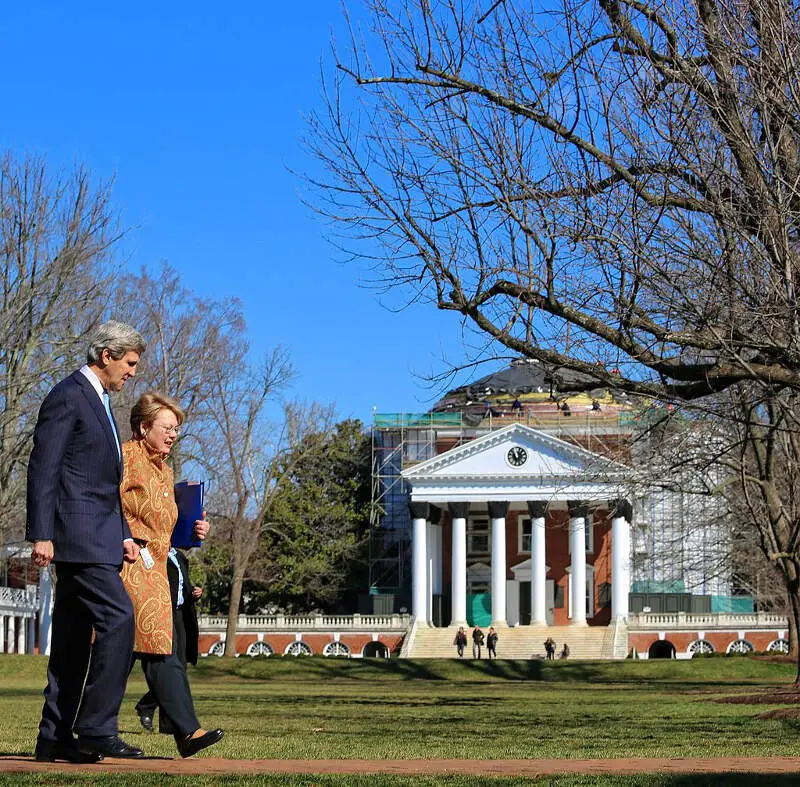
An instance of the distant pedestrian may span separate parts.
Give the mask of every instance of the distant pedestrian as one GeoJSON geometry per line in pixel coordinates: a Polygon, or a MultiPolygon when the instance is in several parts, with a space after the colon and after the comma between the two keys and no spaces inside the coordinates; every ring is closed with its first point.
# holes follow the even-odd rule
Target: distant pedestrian
{"type": "Polygon", "coordinates": [[[489,659],[496,658],[496,648],[498,637],[494,627],[490,627],[486,640],[487,650],[489,659]]]}
{"type": "Polygon", "coordinates": [[[568,647],[567,643],[564,643],[563,647],[560,654],[560,659],[566,659],[569,657],[570,653],[569,647],[568,647]]]}
{"type": "Polygon", "coordinates": [[[548,637],[544,644],[546,655],[547,660],[554,660],[554,656],[556,647],[556,644],[552,637],[548,637]]]}
{"type": "Polygon", "coordinates": [[[473,658],[481,659],[481,649],[484,644],[484,635],[481,629],[476,625],[472,632],[472,654],[473,658]]]}
{"type": "Polygon", "coordinates": [[[454,643],[457,649],[458,658],[463,658],[465,648],[467,644],[467,636],[463,626],[458,629],[456,634],[454,643]]]}

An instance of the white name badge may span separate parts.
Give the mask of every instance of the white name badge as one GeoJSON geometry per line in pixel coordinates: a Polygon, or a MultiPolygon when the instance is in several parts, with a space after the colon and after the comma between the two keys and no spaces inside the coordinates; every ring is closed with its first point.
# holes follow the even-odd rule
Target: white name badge
{"type": "Polygon", "coordinates": [[[139,554],[146,569],[151,569],[155,565],[155,561],[146,546],[140,549],[139,554]]]}

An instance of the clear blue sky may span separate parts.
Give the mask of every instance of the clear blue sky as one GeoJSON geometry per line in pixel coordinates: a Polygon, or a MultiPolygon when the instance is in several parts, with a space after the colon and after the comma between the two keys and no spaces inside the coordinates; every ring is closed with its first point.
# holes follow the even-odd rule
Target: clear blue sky
{"type": "Polygon", "coordinates": [[[458,318],[421,306],[393,314],[381,306],[375,293],[358,285],[367,271],[335,262],[336,252],[322,239],[323,224],[299,202],[300,183],[287,170],[312,167],[298,143],[305,127],[301,116],[319,103],[319,59],[328,58],[331,29],[342,25],[338,1],[210,3],[206,2],[68,3],[50,1],[5,4],[0,62],[3,75],[4,110],[0,122],[0,146],[17,154],[43,154],[54,168],[86,163],[96,178],[115,178],[114,201],[130,231],[121,251],[134,269],[168,260],[201,296],[238,296],[244,302],[251,344],[256,352],[280,343],[290,347],[298,374],[293,394],[311,400],[336,403],[341,414],[369,420],[373,405],[383,412],[424,410],[436,395],[414,376],[440,369],[442,352],[456,361],[461,355],[458,318]]]}

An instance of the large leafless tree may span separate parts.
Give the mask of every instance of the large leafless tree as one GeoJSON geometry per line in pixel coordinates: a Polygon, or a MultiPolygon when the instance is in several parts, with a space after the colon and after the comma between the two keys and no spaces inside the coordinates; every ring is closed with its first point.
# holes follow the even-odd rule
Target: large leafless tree
{"type": "Polygon", "coordinates": [[[740,493],[747,495],[767,554],[781,571],[798,617],[798,522],[771,468],[780,448],[793,454],[796,429],[782,404],[776,417],[769,403],[800,387],[800,337],[797,302],[800,189],[800,22],[795,4],[781,0],[566,0],[543,4],[529,0],[366,0],[370,29],[354,30],[348,49],[336,51],[336,71],[326,77],[326,104],[310,121],[309,145],[324,169],[311,174],[314,207],[333,220],[338,242],[354,255],[371,258],[378,284],[455,314],[494,347],[589,374],[597,383],[644,396],[700,404],[735,387],[746,399],[728,449],[742,451],[740,493]]]}
{"type": "Polygon", "coordinates": [[[102,316],[107,304],[113,245],[120,235],[117,218],[109,203],[109,187],[94,182],[82,168],[69,173],[50,171],[43,160],[35,158],[18,159],[7,153],[0,161],[0,545],[22,541],[24,536],[25,472],[38,408],[45,394],[60,377],[84,361],[85,337],[102,316]]]}
{"type": "Polygon", "coordinates": [[[205,440],[205,462],[212,480],[209,508],[215,522],[215,537],[222,547],[218,552],[226,562],[224,573],[230,577],[231,588],[228,604],[225,656],[234,656],[238,617],[245,581],[257,574],[259,549],[267,532],[279,532],[265,516],[281,484],[290,477],[295,463],[303,459],[303,450],[312,450],[315,442],[308,437],[317,434],[323,438],[332,419],[332,410],[315,405],[305,406],[284,402],[282,396],[293,375],[289,354],[284,348],[277,348],[268,355],[259,367],[241,366],[209,380],[211,387],[209,411],[214,427],[205,440]]]}
{"type": "Polygon", "coordinates": [[[176,398],[186,413],[186,423],[179,440],[173,448],[170,460],[178,480],[184,476],[184,464],[188,463],[187,472],[207,453],[209,440],[208,430],[215,428],[211,404],[216,381],[239,374],[248,350],[245,334],[245,322],[241,304],[237,299],[202,297],[187,287],[178,272],[167,263],[162,263],[155,275],[146,270],[122,275],[115,283],[111,314],[139,327],[147,339],[148,347],[136,376],[125,388],[115,403],[121,426],[127,430],[127,416],[133,403],[143,391],[154,389],[176,398]]]}

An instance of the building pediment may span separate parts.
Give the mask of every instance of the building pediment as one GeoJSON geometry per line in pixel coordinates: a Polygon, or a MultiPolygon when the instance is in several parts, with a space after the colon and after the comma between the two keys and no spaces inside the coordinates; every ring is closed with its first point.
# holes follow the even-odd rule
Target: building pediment
{"type": "Polygon", "coordinates": [[[412,499],[434,502],[481,499],[490,500],[550,500],[554,498],[579,497],[598,498],[616,494],[625,482],[629,472],[625,466],[582,448],[521,424],[513,424],[445,452],[404,471],[403,478],[411,485],[412,499]],[[455,497],[446,497],[450,493],[456,493],[455,497]]]}

